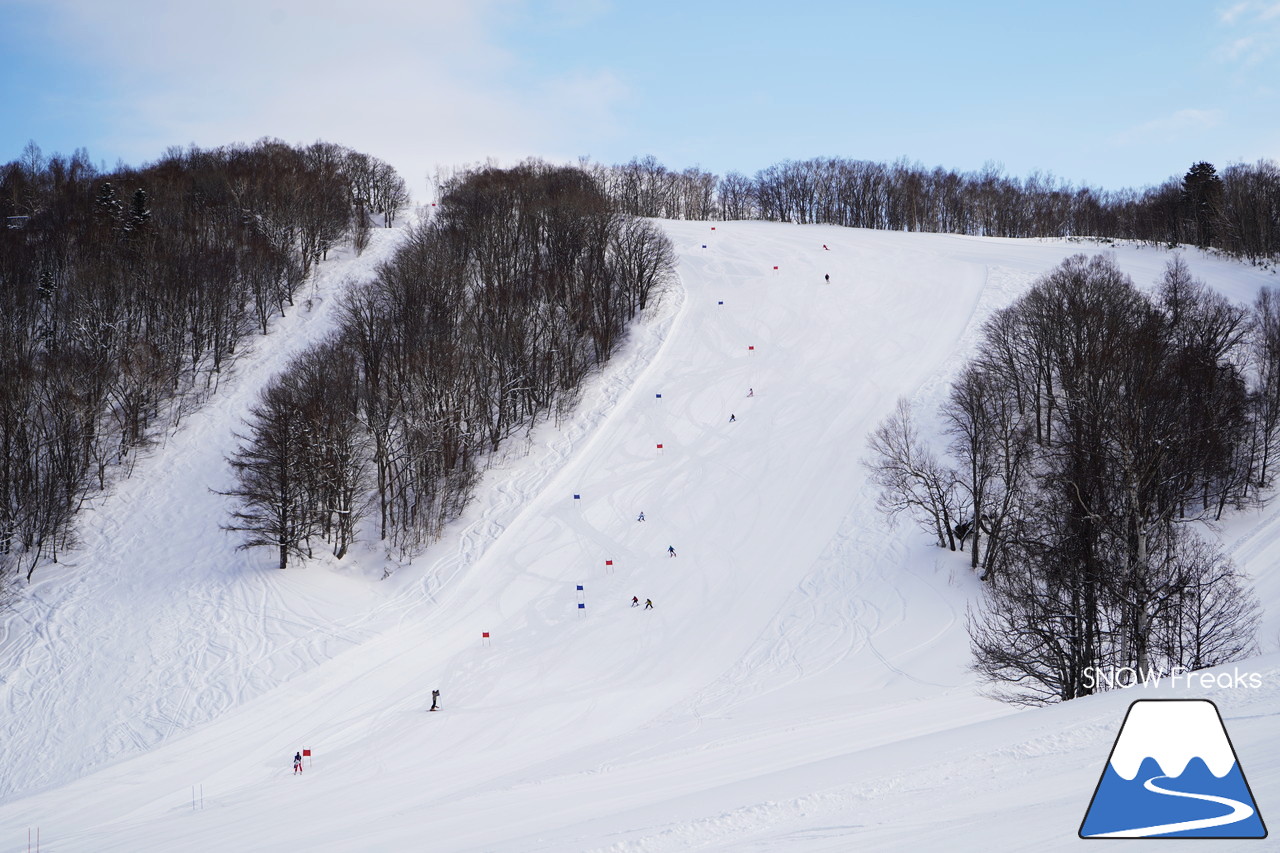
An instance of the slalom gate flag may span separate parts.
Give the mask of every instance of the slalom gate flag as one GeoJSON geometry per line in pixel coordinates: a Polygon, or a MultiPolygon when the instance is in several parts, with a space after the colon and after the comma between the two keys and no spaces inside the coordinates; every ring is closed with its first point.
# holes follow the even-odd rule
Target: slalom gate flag
{"type": "Polygon", "coordinates": [[[311,757],[312,753],[311,749],[304,748],[300,753],[305,757],[311,757]]]}
{"type": "Polygon", "coordinates": [[[1262,839],[1268,834],[1217,707],[1212,701],[1196,699],[1135,700],[1129,708],[1078,833],[1081,838],[1205,838],[1262,839]]]}

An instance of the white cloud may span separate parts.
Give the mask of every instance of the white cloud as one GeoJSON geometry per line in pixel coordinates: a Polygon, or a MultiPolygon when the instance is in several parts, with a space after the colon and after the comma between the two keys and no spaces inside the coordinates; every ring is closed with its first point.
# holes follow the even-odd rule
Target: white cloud
{"type": "MultiPolygon", "coordinates": [[[[614,125],[613,113],[627,90],[604,70],[559,80],[530,79],[517,56],[502,48],[494,35],[497,26],[523,10],[519,0],[397,0],[368,6],[335,0],[231,0],[198,6],[169,0],[133,0],[120,4],[86,0],[55,0],[57,31],[47,34],[97,66],[119,91],[113,147],[133,163],[157,157],[171,144],[211,146],[272,136],[294,144],[326,139],[372,154],[396,165],[418,198],[426,196],[426,177],[437,165],[481,161],[491,156],[504,162],[556,151],[614,125]]],[[[558,13],[572,22],[599,14],[598,2],[580,0],[562,5],[558,13]]]]}
{"type": "Polygon", "coordinates": [[[1269,48],[1257,35],[1249,35],[1234,40],[1223,46],[1219,52],[1222,57],[1229,61],[1236,61],[1243,60],[1248,62],[1265,55],[1269,48]]]}
{"type": "Polygon", "coordinates": [[[1217,58],[1225,61],[1247,65],[1256,65],[1272,54],[1280,40],[1280,3],[1275,0],[1244,0],[1219,11],[1219,20],[1225,25],[1235,30],[1247,30],[1246,34],[1232,38],[1216,51],[1217,58]]]}
{"type": "Polygon", "coordinates": [[[1222,123],[1224,113],[1220,110],[1183,109],[1166,116],[1147,121],[1124,130],[1113,137],[1115,143],[1121,145],[1141,145],[1149,143],[1166,141],[1171,137],[1187,137],[1210,129],[1222,123]]]}
{"type": "Polygon", "coordinates": [[[1238,2],[1219,12],[1219,17],[1222,22],[1229,25],[1232,24],[1253,5],[1253,2],[1238,2]]]}
{"type": "Polygon", "coordinates": [[[1280,18],[1280,3],[1275,0],[1241,0],[1219,11],[1219,18],[1224,24],[1233,25],[1242,18],[1247,18],[1263,21],[1280,18]]]}

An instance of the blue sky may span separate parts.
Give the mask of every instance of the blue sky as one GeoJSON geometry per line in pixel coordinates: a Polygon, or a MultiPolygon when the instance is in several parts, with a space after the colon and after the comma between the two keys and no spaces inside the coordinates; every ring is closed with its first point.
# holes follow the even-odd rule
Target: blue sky
{"type": "Polygon", "coordinates": [[[969,172],[993,161],[1018,177],[1037,171],[1110,189],[1159,183],[1203,159],[1218,164],[1280,157],[1280,0],[1205,2],[820,2],[557,0],[387,0],[367,4],[330,0],[221,0],[217,5],[168,0],[0,0],[0,163],[17,158],[30,139],[48,153],[87,148],[94,162],[140,164],[176,145],[211,146],[272,136],[289,142],[334,141],[378,156],[398,167],[421,199],[434,168],[493,159],[506,165],[525,156],[619,162],[650,153],[671,167],[752,173],[778,161],[824,155],[892,162],[900,158],[969,172]]]}

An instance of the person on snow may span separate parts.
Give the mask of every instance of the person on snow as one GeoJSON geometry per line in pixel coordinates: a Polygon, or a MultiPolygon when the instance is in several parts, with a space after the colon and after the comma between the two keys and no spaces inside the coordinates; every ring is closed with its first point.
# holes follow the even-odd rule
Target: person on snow
{"type": "Polygon", "coordinates": [[[634,596],[633,596],[631,604],[632,607],[635,607],[639,605],[639,601],[638,597],[634,596]]]}
{"type": "Polygon", "coordinates": [[[732,423],[736,421],[736,417],[732,412],[728,421],[732,423]]]}
{"type": "Polygon", "coordinates": [[[830,275],[825,273],[824,277],[825,281],[829,284],[830,279],[830,275]]]}
{"type": "Polygon", "coordinates": [[[646,599],[645,610],[653,609],[653,603],[651,599],[646,599]]]}
{"type": "Polygon", "coordinates": [[[829,250],[827,245],[825,244],[823,244],[823,249],[825,250],[829,250]]]}
{"type": "Polygon", "coordinates": [[[753,388],[749,388],[748,394],[747,397],[749,398],[754,396],[754,392],[753,388]]]}
{"type": "Polygon", "coordinates": [[[676,557],[676,552],[673,546],[669,546],[668,551],[669,553],[669,557],[676,557]]]}
{"type": "Polygon", "coordinates": [[[645,515],[643,511],[641,511],[638,516],[637,521],[641,522],[645,521],[645,515]]]}
{"type": "Polygon", "coordinates": [[[438,710],[438,702],[440,693],[439,689],[433,689],[432,694],[432,707],[428,710],[434,711],[438,710]]]}
{"type": "Polygon", "coordinates": [[[301,752],[300,751],[295,754],[293,762],[293,770],[295,775],[303,772],[303,765],[301,752]]]}

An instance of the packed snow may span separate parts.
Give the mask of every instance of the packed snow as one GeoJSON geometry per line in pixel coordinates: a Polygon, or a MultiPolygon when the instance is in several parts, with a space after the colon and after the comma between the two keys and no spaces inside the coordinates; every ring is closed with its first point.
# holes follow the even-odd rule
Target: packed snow
{"type": "MultiPolygon", "coordinates": [[[[1054,850],[1072,844],[1132,699],[1193,696],[1217,703],[1264,820],[1280,810],[1280,580],[1280,505],[1232,518],[1218,532],[1267,605],[1261,657],[1221,669],[1224,680],[1122,689],[1046,709],[1018,710],[985,697],[969,667],[965,609],[982,592],[963,555],[936,549],[912,526],[887,527],[861,465],[867,433],[906,395],[926,427],[988,318],[1069,254],[1108,250],[1141,287],[1158,280],[1171,253],[1150,247],[897,233],[766,223],[664,222],[680,256],[679,281],[585,390],[572,415],[514,439],[492,465],[464,516],[423,557],[400,563],[373,546],[280,572],[271,553],[239,552],[225,533],[227,457],[261,386],[295,353],[333,328],[336,298],[392,252],[400,231],[381,231],[363,256],[340,255],[320,267],[302,302],[242,359],[213,402],[187,420],[83,516],[80,547],[22,591],[0,641],[0,849],[62,851],[286,850],[615,851],[1054,850]],[[302,748],[312,751],[299,777],[290,760],[302,748]],[[1261,674],[1256,687],[1232,678],[1233,671],[1261,674]]],[[[1276,276],[1191,250],[1184,255],[1194,275],[1243,302],[1276,276]]],[[[1214,849],[1258,849],[1244,842],[1213,842],[1214,849]]]]}

